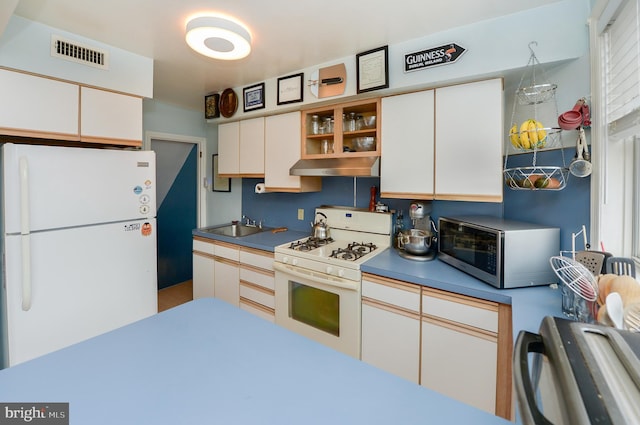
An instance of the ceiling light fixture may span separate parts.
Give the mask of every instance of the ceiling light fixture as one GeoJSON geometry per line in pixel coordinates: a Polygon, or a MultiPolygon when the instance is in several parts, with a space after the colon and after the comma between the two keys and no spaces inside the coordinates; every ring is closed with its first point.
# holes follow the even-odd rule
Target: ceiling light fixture
{"type": "Polygon", "coordinates": [[[248,30],[240,24],[225,17],[217,16],[200,16],[192,19],[186,24],[186,42],[192,49],[201,54],[215,59],[230,60],[240,59],[245,57],[251,52],[251,36],[248,30]]]}

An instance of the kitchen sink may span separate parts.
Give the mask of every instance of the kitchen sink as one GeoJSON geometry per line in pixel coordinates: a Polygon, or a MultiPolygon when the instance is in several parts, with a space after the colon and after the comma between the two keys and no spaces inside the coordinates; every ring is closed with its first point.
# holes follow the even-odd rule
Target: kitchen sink
{"type": "Polygon", "coordinates": [[[265,230],[264,228],[260,228],[256,226],[248,226],[239,224],[235,226],[235,234],[232,228],[234,226],[229,225],[218,227],[204,228],[199,230],[205,232],[220,235],[232,237],[241,237],[259,233],[265,230]]]}

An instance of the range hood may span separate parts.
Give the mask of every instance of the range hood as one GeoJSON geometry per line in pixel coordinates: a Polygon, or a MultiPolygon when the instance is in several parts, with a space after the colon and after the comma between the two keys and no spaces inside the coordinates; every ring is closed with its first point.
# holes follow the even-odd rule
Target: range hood
{"type": "Polygon", "coordinates": [[[301,176],[362,176],[367,177],[369,176],[378,177],[380,173],[380,168],[379,157],[356,157],[354,158],[333,158],[311,159],[303,159],[298,161],[290,170],[290,175],[301,176]]]}

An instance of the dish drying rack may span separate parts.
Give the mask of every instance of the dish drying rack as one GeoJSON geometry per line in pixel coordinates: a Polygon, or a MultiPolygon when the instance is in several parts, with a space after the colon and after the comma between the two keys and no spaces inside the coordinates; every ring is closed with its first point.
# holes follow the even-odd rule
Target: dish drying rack
{"type": "Polygon", "coordinates": [[[569,172],[564,156],[564,151],[561,149],[562,161],[562,166],[546,165],[542,166],[537,164],[537,154],[539,150],[547,150],[556,148],[562,148],[560,127],[554,127],[549,124],[557,124],[558,114],[557,105],[555,96],[557,85],[549,82],[541,68],[532,46],[537,45],[536,41],[529,43],[530,57],[515,94],[509,133],[507,137],[510,143],[505,155],[503,173],[507,187],[513,190],[561,190],[565,188],[569,177],[569,172]],[[510,149],[518,153],[533,153],[532,164],[528,166],[508,167],[510,149]],[[533,130],[523,129],[523,124],[531,121],[535,123],[533,130]]]}

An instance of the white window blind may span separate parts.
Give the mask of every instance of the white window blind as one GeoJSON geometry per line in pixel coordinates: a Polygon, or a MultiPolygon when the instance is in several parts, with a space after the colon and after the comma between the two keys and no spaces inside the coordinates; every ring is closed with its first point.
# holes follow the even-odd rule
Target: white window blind
{"type": "Polygon", "coordinates": [[[640,18],[640,0],[604,0],[595,2],[594,13],[590,22],[592,50],[592,81],[594,113],[591,135],[595,148],[592,158],[595,166],[591,191],[592,213],[591,229],[593,234],[609,251],[618,256],[633,257],[640,268],[640,18]]]}
{"type": "Polygon", "coordinates": [[[640,0],[627,0],[605,31],[604,38],[605,42],[603,46],[605,50],[604,68],[606,91],[606,120],[608,125],[609,135],[615,138],[623,138],[637,133],[640,125],[640,0]]]}

